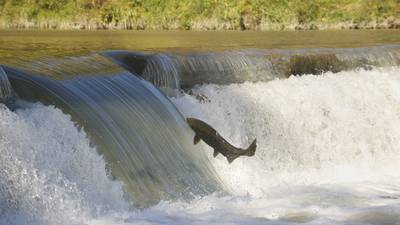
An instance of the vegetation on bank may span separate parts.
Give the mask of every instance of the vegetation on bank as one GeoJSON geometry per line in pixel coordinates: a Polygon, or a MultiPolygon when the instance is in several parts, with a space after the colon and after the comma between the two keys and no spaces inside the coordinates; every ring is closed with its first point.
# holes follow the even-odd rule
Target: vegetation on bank
{"type": "Polygon", "coordinates": [[[132,29],[139,30],[148,29],[171,30],[177,29],[184,30],[272,30],[301,29],[342,29],[383,28],[400,28],[400,0],[0,0],[0,28],[34,28],[57,29],[132,29]]]}

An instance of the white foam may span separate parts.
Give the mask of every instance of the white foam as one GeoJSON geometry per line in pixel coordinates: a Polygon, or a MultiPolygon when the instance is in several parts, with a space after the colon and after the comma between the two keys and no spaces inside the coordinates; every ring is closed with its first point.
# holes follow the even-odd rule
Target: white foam
{"type": "MultiPolygon", "coordinates": [[[[229,167],[222,155],[215,160],[215,165],[229,187],[236,193],[262,194],[278,184],[305,184],[327,182],[363,180],[375,175],[379,176],[382,171],[396,173],[400,160],[399,148],[400,142],[400,79],[399,68],[367,70],[363,70],[337,73],[339,74],[327,73],[321,76],[313,76],[291,77],[285,80],[277,80],[266,83],[248,83],[223,86],[215,85],[205,85],[194,89],[194,93],[204,96],[209,100],[200,103],[192,96],[187,95],[173,100],[184,115],[202,119],[214,126],[227,140],[238,146],[245,147],[256,137],[258,141],[256,156],[252,158],[241,158],[229,167]]],[[[210,155],[212,151],[207,149],[210,155]]]]}
{"type": "Polygon", "coordinates": [[[46,107],[39,104],[35,104],[26,109],[12,112],[3,106],[0,109],[0,213],[0,224],[83,224],[89,218],[100,215],[111,210],[120,210],[127,207],[127,203],[123,199],[123,194],[120,183],[111,181],[107,175],[104,161],[90,145],[85,133],[77,129],[69,117],[53,107],[46,107]]]}
{"type": "MultiPolygon", "coordinates": [[[[251,200],[238,211],[260,206],[262,214],[268,219],[278,219],[278,221],[303,220],[311,224],[342,223],[346,221],[368,223],[400,222],[399,205],[396,200],[400,195],[400,187],[398,171],[400,166],[400,128],[400,68],[381,69],[348,71],[335,74],[329,72],[319,76],[310,75],[269,82],[234,84],[224,86],[216,85],[205,85],[197,87],[192,92],[203,97],[203,101],[199,102],[194,96],[184,95],[172,100],[185,116],[199,118],[209,123],[233,144],[244,148],[256,137],[258,141],[256,156],[252,158],[240,158],[229,166],[223,155],[212,160],[212,150],[202,142],[204,148],[229,190],[236,196],[249,196],[251,200]]],[[[231,207],[235,207],[241,203],[234,203],[231,207]]]]}
{"type": "Polygon", "coordinates": [[[184,95],[172,100],[184,114],[202,119],[210,123],[228,140],[237,146],[246,147],[256,136],[258,141],[256,156],[252,158],[240,158],[229,165],[223,157],[212,158],[212,150],[201,144],[232,195],[215,194],[189,202],[162,202],[148,209],[128,211],[119,182],[109,180],[103,160],[90,145],[85,133],[75,127],[68,116],[53,108],[37,105],[14,113],[4,108],[0,109],[0,218],[0,224],[32,224],[36,225],[65,224],[115,225],[124,224],[277,224],[400,224],[400,181],[398,173],[400,165],[399,153],[400,131],[400,68],[391,68],[343,72],[337,74],[327,73],[322,76],[303,76],[263,83],[248,83],[223,86],[215,85],[205,85],[195,88],[193,92],[206,96],[211,102],[199,102],[194,96],[184,95]]]}

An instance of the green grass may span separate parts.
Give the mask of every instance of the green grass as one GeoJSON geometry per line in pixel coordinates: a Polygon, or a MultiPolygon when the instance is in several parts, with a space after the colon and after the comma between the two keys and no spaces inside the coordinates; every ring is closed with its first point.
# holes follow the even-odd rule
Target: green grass
{"type": "Polygon", "coordinates": [[[84,29],[171,29],[218,30],[229,29],[234,30],[247,29],[262,30],[332,28],[400,28],[400,0],[0,0],[0,26],[4,28],[45,28],[66,29],[77,28],[84,29]]]}

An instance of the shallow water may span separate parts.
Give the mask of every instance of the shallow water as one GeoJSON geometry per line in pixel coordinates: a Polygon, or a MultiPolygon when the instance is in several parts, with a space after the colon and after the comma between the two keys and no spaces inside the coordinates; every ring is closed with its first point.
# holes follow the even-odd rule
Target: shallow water
{"type": "Polygon", "coordinates": [[[237,50],[250,48],[265,49],[293,49],[316,48],[330,48],[361,47],[392,44],[400,44],[400,30],[360,30],[326,31],[286,31],[264,32],[247,31],[243,32],[231,31],[216,32],[176,31],[26,31],[22,30],[10,31],[0,30],[0,58],[3,63],[12,61],[18,58],[26,60],[27,59],[47,58],[53,56],[74,56],[107,50],[123,50],[161,52],[182,52],[205,51],[237,50]]]}

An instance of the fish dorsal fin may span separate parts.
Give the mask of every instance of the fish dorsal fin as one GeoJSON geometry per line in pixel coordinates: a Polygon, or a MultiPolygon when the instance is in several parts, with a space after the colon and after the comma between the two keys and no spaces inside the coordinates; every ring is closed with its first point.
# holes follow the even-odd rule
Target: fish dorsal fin
{"type": "Polygon", "coordinates": [[[200,141],[200,137],[196,134],[194,137],[194,144],[196,144],[200,141]]]}
{"type": "Polygon", "coordinates": [[[232,156],[228,156],[226,157],[230,165],[237,157],[238,159],[239,155],[230,155],[232,156]]]}
{"type": "Polygon", "coordinates": [[[219,153],[217,150],[214,150],[213,157],[215,158],[219,153]]]}

